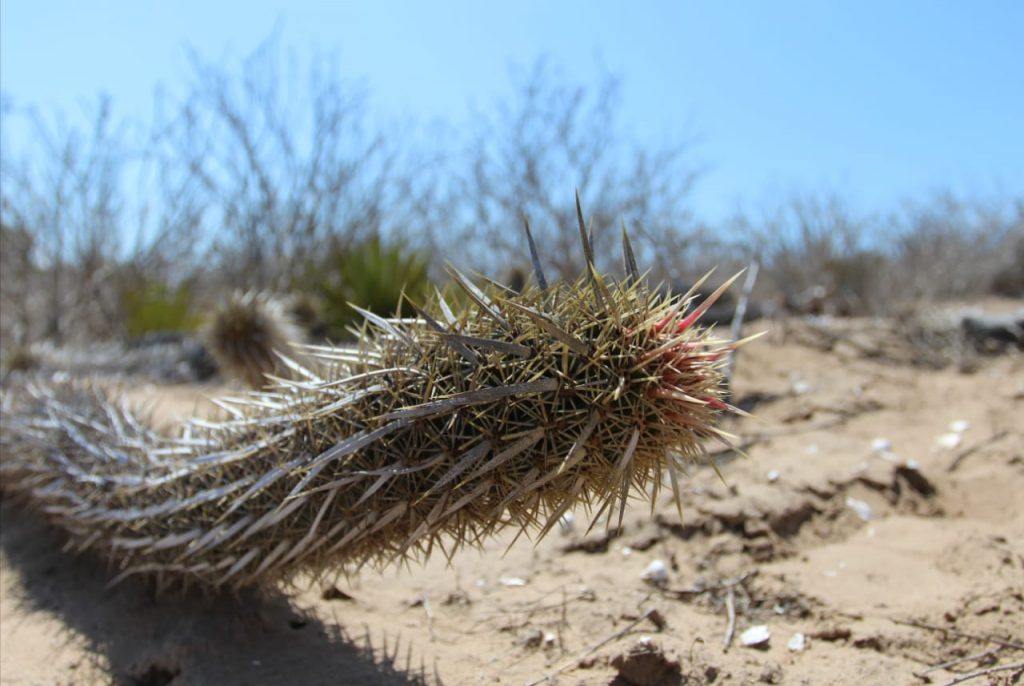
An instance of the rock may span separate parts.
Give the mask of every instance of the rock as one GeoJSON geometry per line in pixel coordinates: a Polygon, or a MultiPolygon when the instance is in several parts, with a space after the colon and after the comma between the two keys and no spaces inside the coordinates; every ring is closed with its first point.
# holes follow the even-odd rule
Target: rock
{"type": "Polygon", "coordinates": [[[846,506],[855,512],[862,521],[870,521],[873,517],[873,512],[871,506],[867,502],[848,496],[846,499],[846,506]]]}
{"type": "Polygon", "coordinates": [[[621,527],[615,527],[600,534],[572,541],[562,548],[563,552],[582,552],[592,554],[599,554],[607,552],[612,541],[621,536],[623,532],[621,527]]]}
{"type": "Polygon", "coordinates": [[[781,537],[790,537],[795,535],[805,523],[811,519],[817,511],[812,503],[794,494],[783,506],[768,514],[768,523],[772,530],[781,537]]]}
{"type": "Polygon", "coordinates": [[[544,640],[544,634],[539,628],[534,628],[519,639],[519,642],[521,646],[527,649],[536,649],[540,647],[544,640]]]}
{"type": "Polygon", "coordinates": [[[681,676],[681,668],[678,658],[667,656],[660,646],[648,639],[640,641],[626,652],[615,656],[611,661],[611,665],[617,670],[619,678],[633,686],[657,686],[662,683],[675,683],[681,676]]]}
{"type": "Polygon", "coordinates": [[[819,639],[824,641],[833,642],[841,640],[847,640],[851,637],[852,632],[848,627],[838,626],[830,626],[811,634],[811,638],[819,639]]]}
{"type": "Polygon", "coordinates": [[[951,432],[958,433],[963,433],[970,427],[970,423],[966,420],[957,420],[950,423],[949,428],[951,432]]]}
{"type": "Polygon", "coordinates": [[[758,683],[773,684],[778,684],[783,683],[783,673],[780,667],[777,665],[768,664],[770,665],[765,665],[758,678],[758,683]]]}
{"type": "Polygon", "coordinates": [[[341,590],[333,585],[322,587],[321,598],[325,600],[354,601],[354,599],[351,595],[341,590]]]}
{"type": "Polygon", "coordinates": [[[1009,346],[1014,346],[1020,349],[1024,349],[1024,310],[1020,310],[1014,313],[1004,314],[974,313],[965,315],[961,322],[961,330],[966,339],[979,348],[991,348],[997,351],[1009,346]]]}
{"type": "Polygon", "coordinates": [[[897,478],[901,479],[913,490],[925,497],[932,497],[936,492],[936,488],[932,482],[923,475],[916,465],[909,462],[897,468],[895,473],[897,478]]]}
{"type": "Polygon", "coordinates": [[[669,578],[668,568],[664,561],[657,559],[653,559],[648,565],[642,575],[644,580],[655,585],[663,585],[668,582],[669,578]]]}

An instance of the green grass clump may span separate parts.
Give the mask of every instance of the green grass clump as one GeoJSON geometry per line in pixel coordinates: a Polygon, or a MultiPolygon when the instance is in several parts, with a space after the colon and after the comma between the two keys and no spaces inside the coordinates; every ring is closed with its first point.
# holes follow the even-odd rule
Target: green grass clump
{"type": "Polygon", "coordinates": [[[328,336],[336,341],[352,337],[348,329],[363,318],[349,304],[385,316],[392,316],[399,307],[399,316],[412,316],[412,311],[401,297],[403,293],[414,301],[422,300],[429,291],[428,271],[430,262],[429,254],[407,248],[399,242],[386,242],[377,236],[344,249],[338,248],[330,251],[320,263],[309,268],[301,281],[302,290],[315,294],[322,304],[322,315],[328,336]]]}
{"type": "Polygon", "coordinates": [[[131,338],[154,332],[173,331],[194,331],[200,326],[202,319],[195,311],[192,290],[187,284],[173,288],[165,282],[152,281],[135,288],[126,289],[122,296],[125,319],[125,333],[131,338]]]}

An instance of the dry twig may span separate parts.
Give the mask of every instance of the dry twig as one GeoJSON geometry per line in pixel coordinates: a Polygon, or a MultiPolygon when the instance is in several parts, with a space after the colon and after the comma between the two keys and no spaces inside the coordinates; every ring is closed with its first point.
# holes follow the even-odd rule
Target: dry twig
{"type": "Polygon", "coordinates": [[[979,677],[986,676],[999,672],[1017,670],[1024,672],[1024,661],[1012,664],[995,666],[962,675],[944,684],[944,686],[953,686],[979,677]]]}
{"type": "Polygon", "coordinates": [[[753,569],[739,576],[727,579],[715,584],[705,586],[701,585],[681,588],[667,588],[662,591],[666,595],[678,599],[682,599],[687,596],[692,596],[701,595],[705,593],[714,593],[729,590],[744,584],[758,574],[759,570],[753,569]]]}
{"type": "Polygon", "coordinates": [[[988,438],[970,447],[959,452],[946,469],[947,472],[952,472],[959,468],[959,467],[965,459],[985,447],[997,442],[1009,434],[1009,430],[1002,430],[994,434],[988,438]]]}
{"type": "Polygon", "coordinates": [[[952,628],[933,625],[921,622],[910,620],[902,620],[890,618],[892,622],[900,625],[909,626],[926,630],[949,633],[960,637],[992,643],[1005,647],[1017,650],[1024,650],[1024,644],[1009,641],[992,637],[962,632],[952,628]]]}
{"type": "Polygon", "coordinates": [[[727,652],[729,649],[735,634],[735,622],[736,618],[734,598],[734,590],[730,586],[725,599],[725,606],[728,620],[723,645],[723,651],[727,652]]]}
{"type": "Polygon", "coordinates": [[[925,670],[913,674],[919,678],[926,678],[926,675],[937,670],[944,669],[968,662],[978,662],[989,657],[993,657],[1004,648],[1001,646],[981,653],[959,658],[934,665],[925,670]]]}
{"type": "Polygon", "coordinates": [[[643,621],[650,617],[656,608],[649,608],[633,621],[621,629],[581,652],[555,670],[527,684],[527,686],[536,686],[546,681],[575,667],[583,659],[609,643],[627,634],[643,621]]]}
{"type": "MultiPolygon", "coordinates": [[[[730,337],[733,342],[740,340],[743,324],[750,296],[758,275],[760,263],[753,261],[749,267],[731,325],[730,337]]],[[[733,394],[733,379],[737,350],[730,352],[725,374],[725,385],[731,397],[733,394]]]]}

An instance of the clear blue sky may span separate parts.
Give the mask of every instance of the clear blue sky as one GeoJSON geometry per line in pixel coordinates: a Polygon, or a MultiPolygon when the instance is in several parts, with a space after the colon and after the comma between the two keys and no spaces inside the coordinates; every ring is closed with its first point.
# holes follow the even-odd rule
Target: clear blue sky
{"type": "Polygon", "coordinates": [[[148,2],[3,0],[0,4],[0,88],[17,105],[78,112],[100,92],[110,94],[118,115],[146,117],[158,83],[172,89],[189,77],[188,48],[207,60],[246,55],[277,27],[282,46],[301,55],[309,48],[336,55],[344,76],[364,82],[377,114],[420,120],[464,121],[471,103],[483,108],[510,89],[510,67],[530,65],[544,54],[568,81],[594,83],[603,68],[622,79],[621,126],[628,137],[649,141],[698,138],[694,160],[709,167],[692,197],[698,217],[724,217],[739,200],[751,207],[796,190],[835,190],[863,209],[882,209],[941,188],[983,197],[1024,194],[1024,2],[880,1],[731,2],[475,1],[273,2],[269,0],[148,2]]]}

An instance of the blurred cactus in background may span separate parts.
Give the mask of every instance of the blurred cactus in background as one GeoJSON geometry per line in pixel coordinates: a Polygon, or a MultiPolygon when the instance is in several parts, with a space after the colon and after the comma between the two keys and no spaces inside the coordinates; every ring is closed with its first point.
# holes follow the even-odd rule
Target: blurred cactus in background
{"type": "Polygon", "coordinates": [[[291,368],[284,362],[282,355],[291,358],[301,357],[292,344],[303,342],[303,333],[280,302],[266,293],[254,292],[239,292],[234,294],[216,310],[206,328],[205,337],[208,349],[225,375],[239,380],[251,387],[257,389],[269,384],[269,375],[292,379],[291,368]]]}

